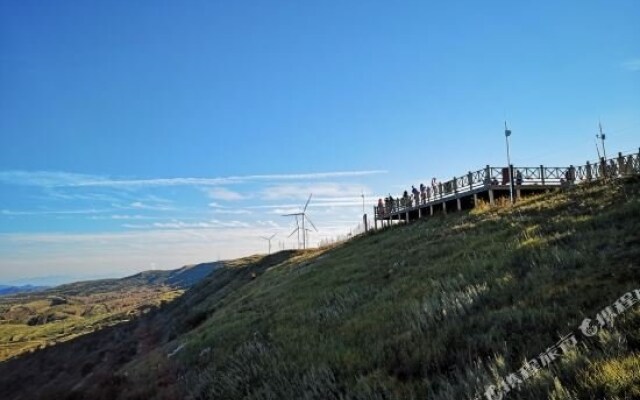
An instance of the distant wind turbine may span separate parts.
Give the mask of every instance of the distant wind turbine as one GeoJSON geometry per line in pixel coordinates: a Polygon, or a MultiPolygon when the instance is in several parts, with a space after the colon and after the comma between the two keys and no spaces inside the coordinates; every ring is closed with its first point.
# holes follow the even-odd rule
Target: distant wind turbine
{"type": "Polygon", "coordinates": [[[275,233],[269,237],[265,237],[261,236],[261,238],[268,241],[268,254],[270,254],[271,250],[271,240],[278,234],[276,233],[275,233]]]}
{"type": "Polygon", "coordinates": [[[306,213],[306,211],[311,199],[312,195],[311,193],[304,207],[301,212],[288,214],[282,216],[294,216],[296,219],[296,227],[293,232],[288,236],[292,236],[296,231],[298,234],[298,246],[299,242],[300,231],[302,231],[302,235],[303,239],[302,241],[303,249],[306,249],[307,241],[306,236],[307,238],[307,229],[305,229],[305,221],[309,222],[317,233],[318,230],[306,213]],[[301,217],[302,227],[300,227],[298,217],[301,217]]]}

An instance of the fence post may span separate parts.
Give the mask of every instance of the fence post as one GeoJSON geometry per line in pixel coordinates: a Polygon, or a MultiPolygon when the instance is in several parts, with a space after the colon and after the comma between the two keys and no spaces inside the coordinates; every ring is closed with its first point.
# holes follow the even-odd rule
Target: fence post
{"type": "Polygon", "coordinates": [[[543,165],[540,165],[540,171],[541,183],[544,187],[545,183],[545,169],[543,165]]]}
{"type": "Polygon", "coordinates": [[[377,225],[378,218],[378,214],[379,208],[378,210],[377,206],[374,206],[373,210],[374,220],[374,231],[376,231],[378,230],[377,225]]]}

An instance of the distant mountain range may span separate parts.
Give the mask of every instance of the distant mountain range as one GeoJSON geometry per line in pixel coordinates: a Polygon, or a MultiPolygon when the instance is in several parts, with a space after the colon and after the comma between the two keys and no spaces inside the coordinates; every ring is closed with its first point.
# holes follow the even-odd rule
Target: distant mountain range
{"type": "Polygon", "coordinates": [[[185,289],[195,284],[215,270],[221,264],[218,262],[204,263],[184,266],[178,269],[172,270],[152,270],[146,271],[130,276],[122,278],[112,278],[81,281],[59,285],[36,285],[32,284],[16,285],[0,285],[0,296],[45,291],[58,293],[63,292],[67,294],[73,294],[77,295],[83,293],[106,292],[134,287],[165,285],[180,289],[185,289]]]}
{"type": "Polygon", "coordinates": [[[24,293],[30,293],[45,290],[50,288],[49,286],[45,286],[23,285],[18,286],[6,285],[0,285],[0,296],[13,294],[24,293]]]}
{"type": "MultiPolygon", "coordinates": [[[[117,279],[102,279],[70,283],[52,287],[35,285],[0,284],[0,358],[0,362],[36,349],[67,341],[80,336],[137,318],[144,313],[167,304],[180,297],[185,290],[203,280],[223,263],[212,262],[186,266],[173,270],[155,270],[142,272],[128,277],[117,279]]],[[[57,396],[45,396],[45,398],[61,398],[57,396]]],[[[0,399],[7,399],[0,393],[0,399]]]]}
{"type": "Polygon", "coordinates": [[[170,286],[179,289],[185,289],[193,285],[201,280],[221,265],[219,262],[211,262],[185,266],[178,269],[172,270],[152,270],[141,272],[137,274],[123,278],[93,280],[76,282],[62,285],[49,289],[52,292],[61,292],[71,295],[84,293],[109,292],[133,287],[152,286],[170,286]]]}

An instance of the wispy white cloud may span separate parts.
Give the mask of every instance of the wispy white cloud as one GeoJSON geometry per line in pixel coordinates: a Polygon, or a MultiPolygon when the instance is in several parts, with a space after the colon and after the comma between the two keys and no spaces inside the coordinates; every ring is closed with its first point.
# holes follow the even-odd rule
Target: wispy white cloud
{"type": "Polygon", "coordinates": [[[346,184],[330,182],[315,184],[297,184],[275,185],[265,188],[262,193],[262,198],[269,200],[276,200],[291,199],[306,200],[311,192],[315,199],[324,198],[349,198],[360,197],[363,192],[367,195],[370,191],[369,188],[356,184],[346,184]]]}
{"type": "MultiPolygon", "coordinates": [[[[9,221],[22,215],[52,215],[48,218],[70,218],[67,214],[77,214],[86,221],[91,220],[94,226],[87,233],[46,233],[62,224],[42,224],[43,233],[25,233],[0,234],[0,277],[36,275],[48,270],[64,273],[86,274],[87,269],[116,271],[124,265],[129,266],[127,272],[133,273],[154,263],[160,266],[171,267],[218,258],[233,258],[267,250],[260,236],[280,232],[278,242],[289,248],[296,247],[295,237],[287,238],[294,220],[274,215],[299,210],[304,204],[309,192],[315,193],[310,205],[311,217],[321,231],[310,236],[312,242],[343,233],[358,222],[359,212],[347,209],[361,204],[361,184],[343,184],[338,182],[357,179],[342,179],[379,174],[385,171],[354,171],[302,174],[256,175],[210,178],[123,179],[59,172],[0,171],[0,185],[32,186],[40,190],[24,190],[28,195],[47,196],[42,208],[33,204],[33,199],[21,210],[15,208],[19,200],[0,208],[0,218],[9,221]],[[268,198],[262,195],[265,185],[270,185],[268,198]],[[206,208],[203,201],[207,193],[211,199],[206,208]],[[325,223],[343,219],[344,223],[325,223]],[[232,183],[248,185],[228,186],[232,183]],[[200,199],[193,193],[200,192],[200,199]]],[[[39,229],[35,218],[28,230],[39,229]]]]}
{"type": "Polygon", "coordinates": [[[635,72],[640,71],[640,58],[635,58],[637,59],[632,59],[622,63],[622,67],[627,70],[635,72]]]}
{"type": "Polygon", "coordinates": [[[214,187],[206,191],[208,196],[213,200],[232,201],[236,201],[245,199],[246,197],[239,193],[240,192],[233,191],[224,187],[214,187]]]}
{"type": "Polygon", "coordinates": [[[107,202],[111,203],[121,201],[120,197],[112,194],[102,193],[87,193],[85,190],[81,193],[75,192],[71,193],[62,188],[56,188],[44,187],[46,200],[57,200],[76,201],[107,202]]]}
{"type": "Polygon", "coordinates": [[[344,171],[308,173],[251,175],[205,178],[187,177],[140,179],[117,179],[101,176],[63,172],[45,171],[14,171],[0,171],[0,182],[7,184],[46,187],[102,187],[125,188],[168,186],[215,186],[225,184],[233,184],[254,181],[313,180],[333,178],[358,177],[387,173],[383,170],[344,171]]]}
{"type": "MultiPolygon", "coordinates": [[[[214,260],[235,258],[252,254],[266,252],[265,242],[259,237],[278,232],[277,247],[293,248],[297,246],[295,237],[286,238],[292,228],[289,219],[279,218],[274,220],[262,219],[247,222],[234,220],[224,221],[215,219],[199,221],[185,220],[159,221],[155,224],[130,224],[128,229],[116,232],[84,233],[0,233],[0,279],[15,279],[28,276],[41,276],[45,270],[76,277],[85,276],[88,272],[109,271],[111,276],[131,274],[146,269],[153,264],[161,268],[175,268],[183,265],[214,260]]],[[[346,219],[344,223],[331,220],[331,224],[326,225],[321,221],[316,221],[321,232],[310,235],[310,240],[313,246],[322,238],[335,237],[348,231],[355,224],[346,219]]]]}
{"type": "Polygon", "coordinates": [[[82,183],[100,179],[101,178],[89,175],[65,172],[47,171],[31,171],[12,170],[8,171],[0,171],[0,182],[7,184],[30,186],[55,187],[76,186],[82,183]]]}
{"type": "Polygon", "coordinates": [[[268,212],[271,214],[284,216],[284,215],[297,213],[301,211],[301,209],[299,208],[293,207],[290,207],[286,208],[276,208],[268,212]]]}
{"type": "Polygon", "coordinates": [[[236,220],[230,221],[222,221],[214,219],[213,220],[196,222],[187,222],[179,220],[174,220],[167,222],[158,222],[151,224],[122,224],[123,227],[131,229],[204,229],[227,228],[248,228],[252,227],[248,223],[236,220]]]}
{"type": "Polygon", "coordinates": [[[16,210],[18,211],[4,209],[0,210],[0,214],[8,216],[21,216],[44,215],[72,215],[95,214],[104,213],[114,211],[111,209],[89,209],[67,210],[16,210]]]}
{"type": "MultiPolygon", "coordinates": [[[[346,207],[353,207],[362,206],[362,197],[338,197],[334,198],[326,198],[312,199],[307,208],[322,208],[335,207],[339,208],[346,207]]],[[[252,209],[271,209],[276,210],[274,213],[284,210],[295,210],[290,212],[296,212],[300,211],[304,205],[304,202],[299,204],[291,203],[270,204],[266,205],[252,206],[246,207],[252,209]]],[[[366,206],[370,205],[371,199],[375,197],[371,197],[365,203],[366,206]]]]}
{"type": "Polygon", "coordinates": [[[173,208],[165,205],[150,204],[139,201],[138,201],[131,203],[128,207],[124,207],[124,208],[128,208],[144,210],[163,211],[168,211],[173,210],[173,208]]]}
{"type": "Polygon", "coordinates": [[[94,220],[147,220],[158,219],[157,217],[153,217],[149,216],[140,215],[112,214],[114,215],[102,216],[93,216],[89,217],[89,219],[94,220]]]}
{"type": "Polygon", "coordinates": [[[211,211],[216,214],[233,215],[245,215],[252,214],[252,211],[245,209],[241,208],[237,209],[225,208],[213,208],[215,209],[211,211]]]}

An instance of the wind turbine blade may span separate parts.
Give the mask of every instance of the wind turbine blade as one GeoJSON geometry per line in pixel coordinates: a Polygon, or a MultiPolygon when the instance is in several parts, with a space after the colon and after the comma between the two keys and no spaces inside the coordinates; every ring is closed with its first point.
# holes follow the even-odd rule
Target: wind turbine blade
{"type": "Polygon", "coordinates": [[[312,195],[312,193],[311,193],[303,209],[303,213],[306,212],[307,207],[311,199],[312,195]]]}
{"type": "Polygon", "coordinates": [[[277,234],[278,233],[274,233],[269,239],[270,240],[274,238],[277,234]]]}
{"type": "Polygon", "coordinates": [[[295,216],[302,215],[302,213],[292,213],[290,214],[285,214],[280,216],[295,216]]]}
{"type": "Polygon", "coordinates": [[[270,240],[270,238],[262,236],[259,237],[265,240],[270,240]]]}
{"type": "Polygon", "coordinates": [[[292,232],[288,237],[289,238],[299,230],[299,228],[295,228],[292,232]]]}
{"type": "Polygon", "coordinates": [[[310,219],[309,217],[305,215],[305,217],[307,220],[312,226],[315,230],[317,233],[318,231],[318,230],[315,225],[310,219]]]}

